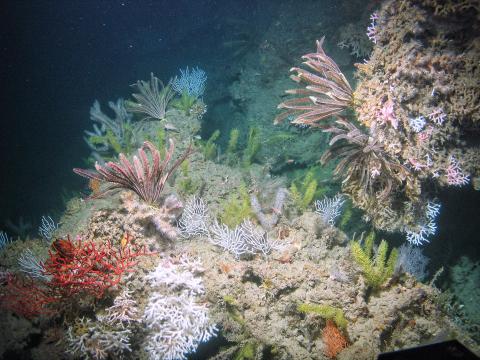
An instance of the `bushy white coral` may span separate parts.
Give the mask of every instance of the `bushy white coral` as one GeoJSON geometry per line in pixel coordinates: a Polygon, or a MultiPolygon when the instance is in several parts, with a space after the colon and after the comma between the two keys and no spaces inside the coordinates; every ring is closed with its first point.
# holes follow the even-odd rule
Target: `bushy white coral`
{"type": "Polygon", "coordinates": [[[337,194],[332,198],[324,197],[324,199],[320,201],[321,200],[316,200],[315,203],[316,213],[319,214],[324,221],[334,227],[336,218],[341,214],[340,210],[345,200],[342,194],[337,194]]]}
{"type": "Polygon", "coordinates": [[[52,278],[44,273],[44,268],[40,259],[35,255],[33,253],[29,248],[23,251],[18,259],[18,265],[20,266],[20,270],[26,274],[33,279],[37,279],[43,281],[48,281],[52,278]]]}
{"type": "Polygon", "coordinates": [[[145,277],[154,291],[149,298],[143,317],[143,321],[150,330],[145,342],[145,349],[150,359],[180,360],[185,359],[188,354],[195,351],[199,343],[206,341],[216,334],[217,330],[215,325],[211,324],[208,315],[208,309],[205,304],[200,303],[198,296],[202,295],[205,291],[199,274],[203,273],[203,268],[199,260],[183,255],[179,258],[171,258],[159,264],[156,269],[145,277]]]}
{"type": "Polygon", "coordinates": [[[430,259],[423,254],[421,248],[413,246],[412,244],[403,244],[399,249],[399,254],[397,259],[397,263],[395,267],[395,272],[400,272],[402,271],[410,274],[417,278],[419,281],[423,281],[426,278],[427,274],[426,268],[430,259]]]}
{"type": "Polygon", "coordinates": [[[125,329],[120,330],[104,326],[102,323],[82,318],[77,321],[74,326],[69,327],[66,334],[67,351],[73,355],[88,359],[103,360],[109,357],[117,359],[122,357],[127,352],[131,352],[130,342],[131,330],[125,329]]]}
{"type": "Polygon", "coordinates": [[[208,214],[208,210],[206,205],[202,199],[194,196],[188,200],[184,207],[183,212],[178,222],[178,226],[180,230],[182,236],[188,238],[193,236],[204,235],[209,234],[207,222],[208,214]]]}
{"type": "Polygon", "coordinates": [[[208,310],[205,305],[198,304],[193,297],[185,293],[178,295],[165,295],[161,293],[154,293],[149,299],[144,315],[144,322],[151,331],[147,338],[145,348],[151,359],[160,359],[171,360],[186,359],[186,355],[195,351],[199,343],[209,340],[213,336],[215,336],[217,330],[215,326],[210,324],[208,316],[208,310]]]}
{"type": "Polygon", "coordinates": [[[435,220],[439,213],[441,204],[430,201],[427,204],[425,212],[425,220],[423,223],[419,224],[417,229],[412,230],[408,229],[406,231],[406,238],[411,244],[418,245],[422,245],[429,242],[429,236],[436,234],[437,226],[435,220]]]}
{"type": "Polygon", "coordinates": [[[279,244],[274,240],[269,239],[266,232],[259,232],[249,220],[245,220],[244,222],[236,227],[232,230],[228,228],[225,224],[219,224],[217,221],[210,229],[211,236],[209,238],[210,242],[223,248],[233,254],[236,258],[240,258],[243,254],[254,254],[260,252],[265,256],[272,252],[272,251],[280,248],[279,244]]]}
{"type": "Polygon", "coordinates": [[[99,316],[99,320],[113,326],[118,326],[122,328],[129,325],[134,322],[138,321],[139,319],[137,303],[131,296],[131,290],[125,289],[121,294],[114,299],[114,304],[110,307],[106,309],[106,314],[102,316],[99,316]]]}
{"type": "Polygon", "coordinates": [[[167,287],[170,291],[178,290],[187,292],[190,295],[200,295],[204,293],[204,289],[201,277],[197,276],[204,271],[199,260],[197,259],[192,259],[185,255],[182,255],[174,264],[172,259],[160,263],[155,270],[146,276],[147,280],[152,287],[167,287]]]}

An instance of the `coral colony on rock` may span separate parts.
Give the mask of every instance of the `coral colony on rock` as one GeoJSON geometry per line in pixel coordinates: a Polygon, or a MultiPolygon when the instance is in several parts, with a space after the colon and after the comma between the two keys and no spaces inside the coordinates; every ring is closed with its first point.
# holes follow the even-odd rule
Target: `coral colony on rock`
{"type": "MultiPolygon", "coordinates": [[[[465,257],[450,270],[450,287],[440,288],[437,280],[443,269],[427,267],[433,260],[422,253],[426,244],[436,243],[439,213],[450,205],[438,200],[439,193],[477,184],[480,171],[479,124],[480,120],[479,1],[395,0],[377,4],[361,18],[340,28],[340,34],[313,40],[313,35],[293,40],[315,49],[304,56],[297,45],[294,54],[280,48],[291,46],[275,40],[283,28],[279,20],[250,51],[257,51],[265,62],[285,61],[258,76],[271,76],[277,100],[286,85],[286,72],[271,70],[293,65],[291,78],[297,84],[277,106],[282,111],[264,120],[265,126],[231,127],[230,138],[221,143],[221,131],[202,141],[199,130],[206,128],[204,96],[214,84],[200,67],[187,67],[166,83],[150,73],[150,79],[135,82],[131,99],[108,102],[113,115],[106,115],[97,99],[89,111],[94,130],[85,131],[85,140],[91,151],[88,169],[76,168],[72,171],[88,180],[89,197],[71,199],[57,224],[49,215],[42,218],[37,239],[20,239],[0,231],[0,301],[3,335],[0,340],[0,357],[21,359],[371,359],[384,352],[411,347],[440,339],[455,338],[479,355],[480,351],[480,264],[465,257]],[[344,75],[333,54],[369,58],[356,65],[355,80],[344,75]],[[297,148],[308,155],[293,156],[297,148]],[[279,157],[286,165],[278,170],[279,157]]],[[[258,85],[246,63],[241,75],[253,88],[258,85]]]]}

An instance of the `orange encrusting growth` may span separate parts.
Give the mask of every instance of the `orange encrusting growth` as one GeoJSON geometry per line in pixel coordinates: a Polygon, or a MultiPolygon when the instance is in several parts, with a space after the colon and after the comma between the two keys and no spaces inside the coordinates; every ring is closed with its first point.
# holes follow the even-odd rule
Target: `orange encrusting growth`
{"type": "Polygon", "coordinates": [[[333,359],[345,348],[347,347],[347,341],[345,337],[332,320],[327,320],[326,326],[323,331],[322,335],[322,339],[325,345],[325,351],[324,349],[325,354],[328,358],[333,359]]]}

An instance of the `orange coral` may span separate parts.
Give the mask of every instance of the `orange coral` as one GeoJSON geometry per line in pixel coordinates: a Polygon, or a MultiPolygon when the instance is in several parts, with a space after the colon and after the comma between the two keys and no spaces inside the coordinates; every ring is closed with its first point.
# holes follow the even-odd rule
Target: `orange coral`
{"type": "Polygon", "coordinates": [[[325,345],[325,354],[328,358],[333,359],[345,348],[347,347],[347,341],[341,332],[336,326],[332,320],[327,320],[326,326],[323,331],[322,336],[323,341],[325,345]]]}
{"type": "Polygon", "coordinates": [[[93,196],[96,196],[100,191],[101,182],[97,179],[89,179],[88,186],[91,191],[93,196]]]}

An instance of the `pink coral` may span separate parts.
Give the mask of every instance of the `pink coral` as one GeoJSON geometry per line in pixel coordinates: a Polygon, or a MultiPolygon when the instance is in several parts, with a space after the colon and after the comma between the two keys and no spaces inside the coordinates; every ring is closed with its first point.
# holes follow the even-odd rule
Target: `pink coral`
{"type": "Polygon", "coordinates": [[[379,114],[384,124],[385,123],[390,123],[393,128],[396,129],[398,128],[398,120],[394,112],[394,103],[392,100],[388,100],[383,106],[379,114]]]}
{"type": "Polygon", "coordinates": [[[464,173],[455,157],[452,155],[449,160],[449,165],[446,170],[447,176],[447,181],[449,185],[459,186],[466,185],[469,181],[469,176],[464,173]]]}

